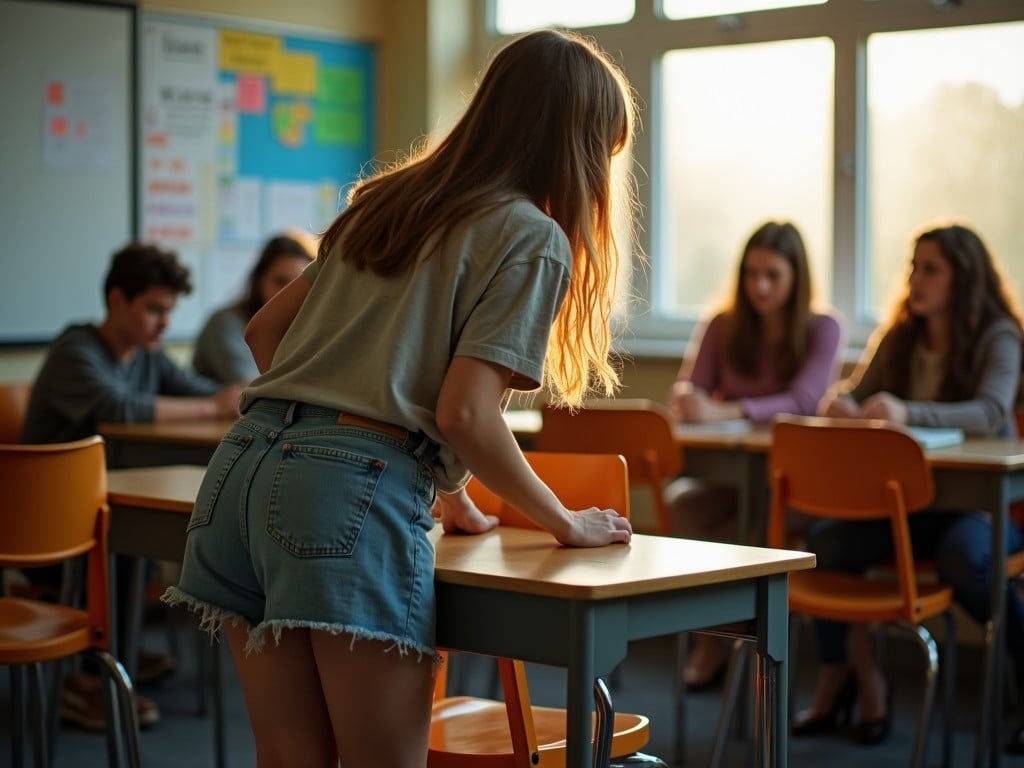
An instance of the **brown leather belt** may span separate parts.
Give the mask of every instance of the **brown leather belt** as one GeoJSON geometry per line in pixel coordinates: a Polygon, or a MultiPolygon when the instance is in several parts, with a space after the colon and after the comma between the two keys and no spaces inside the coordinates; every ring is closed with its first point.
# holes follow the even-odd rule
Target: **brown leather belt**
{"type": "Polygon", "coordinates": [[[407,429],[403,427],[374,419],[354,414],[346,413],[341,413],[337,418],[337,424],[360,427],[379,432],[403,441],[407,440],[409,434],[407,429]]]}

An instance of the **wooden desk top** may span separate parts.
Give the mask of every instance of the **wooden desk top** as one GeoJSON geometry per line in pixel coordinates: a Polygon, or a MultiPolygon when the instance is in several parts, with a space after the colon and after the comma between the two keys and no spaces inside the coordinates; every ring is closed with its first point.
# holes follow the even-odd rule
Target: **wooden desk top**
{"type": "MultiPolygon", "coordinates": [[[[216,446],[235,421],[227,418],[227,420],[184,420],[146,423],[116,423],[106,422],[99,424],[98,431],[104,438],[126,441],[207,446],[216,446]]],[[[541,412],[534,410],[509,410],[504,413],[505,421],[513,432],[519,434],[529,434],[538,432],[541,425],[541,412]]]]}
{"type": "Polygon", "coordinates": [[[234,422],[233,420],[183,420],[177,421],[142,423],[99,423],[98,432],[106,439],[115,439],[125,441],[162,443],[167,444],[183,444],[215,447],[234,422]]]}
{"type": "MultiPolygon", "coordinates": [[[[485,587],[560,598],[596,600],[706,585],[814,568],[815,556],[807,553],[635,534],[631,544],[582,549],[562,547],[546,532],[537,529],[499,528],[479,536],[443,534],[439,526],[429,535],[436,551],[435,577],[440,582],[485,587]]],[[[197,466],[170,466],[150,468],[113,470],[108,471],[108,497],[114,505],[133,506],[190,514],[205,469],[197,466]]]]}

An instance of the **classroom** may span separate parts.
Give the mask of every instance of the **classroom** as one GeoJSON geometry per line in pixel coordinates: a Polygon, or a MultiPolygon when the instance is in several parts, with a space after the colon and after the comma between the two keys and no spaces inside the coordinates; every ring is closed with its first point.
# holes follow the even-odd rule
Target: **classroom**
{"type": "MultiPolygon", "coordinates": [[[[586,738],[600,674],[619,716],[638,713],[643,739],[601,765],[811,766],[1016,765],[1024,755],[1024,644],[1018,649],[1017,581],[1024,573],[1024,466],[1022,357],[1024,156],[1024,4],[1015,0],[309,0],[288,4],[262,0],[0,0],[0,83],[25,108],[12,115],[0,158],[14,182],[0,195],[0,229],[9,234],[0,289],[0,390],[46,380],[47,396],[66,397],[51,344],[70,324],[95,322],[104,339],[134,299],[112,276],[130,241],[153,244],[144,258],[172,257],[164,307],[152,307],[148,340],[120,328],[125,359],[144,349],[206,383],[183,379],[132,415],[98,416],[113,493],[132,487],[133,473],[170,465],[207,466],[238,411],[264,403],[257,432],[325,418],[406,442],[380,462],[436,450],[437,520],[483,538],[431,533],[449,693],[499,697],[503,682],[529,667],[532,703],[554,707],[564,764],[585,765],[601,745],[586,738]],[[502,338],[522,359],[486,352],[470,368],[418,366],[420,392],[384,392],[372,377],[336,402],[272,411],[302,388],[291,375],[326,381],[311,350],[359,337],[349,357],[400,377],[418,340],[429,342],[432,325],[379,317],[398,352],[373,341],[377,327],[355,311],[333,338],[324,327],[294,345],[280,385],[260,378],[278,352],[241,340],[246,322],[271,338],[279,318],[260,309],[279,288],[278,308],[302,269],[329,276],[318,238],[341,249],[335,218],[373,187],[356,184],[377,171],[420,168],[409,157],[449,157],[435,147],[471,122],[490,65],[535,30],[567,30],[613,77],[622,136],[611,135],[589,210],[594,230],[568,247],[599,265],[589,280],[562,266],[577,324],[554,320],[545,362],[543,340],[502,338]],[[480,580],[509,577],[488,572],[488,517],[520,516],[485,459],[463,461],[480,436],[466,425],[496,369],[508,375],[498,414],[567,512],[579,492],[533,452],[622,454],[633,548],[677,563],[661,577],[676,585],[648,595],[614,553],[628,534],[613,520],[600,550],[562,529],[566,571],[599,580],[584,552],[603,552],[605,578],[545,599],[512,598],[566,637],[566,648],[547,649],[499,609],[508,589],[463,593],[466,567],[480,580]],[[772,437],[788,413],[797,428],[846,427],[835,456],[854,449],[867,422],[912,436],[928,477],[919,508],[951,510],[941,527],[909,524],[923,570],[910,630],[867,633],[893,617],[829,613],[804,575],[825,571],[874,584],[905,579],[902,545],[876,553],[864,528],[826,528],[785,513],[784,450],[772,437]],[[232,346],[203,351],[211,318],[246,306],[232,346]],[[258,258],[272,271],[282,235],[291,270],[257,302],[258,258]],[[430,428],[417,431],[415,400],[436,384],[442,393],[430,428]],[[473,514],[456,503],[459,472],[472,476],[473,514]],[[552,379],[551,350],[556,342],[587,349],[566,355],[552,379]],[[679,561],[706,566],[698,589],[678,572],[679,561]],[[527,667],[492,665],[519,641],[527,667]],[[767,553],[757,575],[742,571],[745,550],[767,553]],[[251,370],[215,374],[240,348],[251,370]],[[660,599],[672,618],[635,618],[660,599]],[[176,424],[153,444],[145,422],[176,424]],[[708,575],[713,563],[735,562],[728,578],[708,575]],[[366,401],[370,412],[350,413],[347,398],[366,401]],[[771,685],[748,684],[758,669],[771,685]]],[[[208,606],[176,581],[181,567],[154,555],[169,543],[180,554],[185,528],[163,519],[133,542],[117,516],[141,506],[128,491],[112,500],[111,542],[115,588],[145,591],[112,632],[132,675],[151,645],[176,664],[139,689],[154,710],[137,712],[144,765],[255,764],[257,742],[227,641],[210,655],[185,609],[208,606]]],[[[105,739],[57,720],[54,766],[105,764],[105,739]]],[[[588,158],[517,140],[510,130],[505,160],[474,147],[487,162],[559,168],[588,158]]],[[[520,310],[542,318],[555,291],[506,283],[522,294],[481,306],[494,317],[520,310]]],[[[0,751],[32,749],[32,728],[12,724],[15,688],[0,688],[0,751]]],[[[562,78],[544,72],[506,113],[512,122],[539,112],[562,78]]],[[[410,288],[394,301],[426,312],[427,297],[461,311],[459,284],[410,288]]],[[[159,505],[191,508],[203,475],[187,471],[159,505]]],[[[605,115],[583,113],[563,134],[591,147],[605,115]]],[[[35,404],[34,427],[10,442],[58,442],[35,404]]],[[[371,292],[334,283],[349,304],[372,313],[371,292]]],[[[454,217],[417,179],[400,186],[454,217]]],[[[495,227],[466,235],[503,246],[511,235],[495,227]]],[[[428,646],[381,629],[405,654],[428,646]]],[[[554,535],[559,521],[522,514],[554,535]]],[[[438,320],[474,330],[470,314],[438,320]]],[[[383,275],[371,259],[346,268],[383,275]]],[[[230,431],[243,462],[250,442],[230,431]]],[[[432,754],[430,768],[463,765],[432,754]]],[[[430,240],[393,227],[417,247],[430,240]]]]}

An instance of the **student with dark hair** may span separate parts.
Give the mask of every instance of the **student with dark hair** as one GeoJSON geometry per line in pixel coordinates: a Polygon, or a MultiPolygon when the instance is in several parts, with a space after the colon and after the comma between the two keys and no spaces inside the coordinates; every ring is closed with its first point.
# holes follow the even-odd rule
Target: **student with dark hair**
{"type": "Polygon", "coordinates": [[[619,382],[609,357],[618,251],[613,225],[614,199],[631,188],[614,167],[629,160],[634,104],[623,74],[588,38],[546,29],[513,39],[494,57],[464,115],[441,142],[355,186],[348,206],[323,235],[317,260],[254,315],[245,334],[262,374],[243,394],[242,414],[211,460],[191,522],[181,579],[164,598],[200,611],[204,627],[224,631],[242,683],[261,765],[424,767],[426,760],[436,655],[432,531],[435,498],[445,531],[485,532],[498,522],[482,514],[465,491],[469,473],[568,546],[599,546],[631,540],[630,521],[609,509],[568,510],[531,469],[501,414],[509,391],[547,387],[554,402],[578,407],[593,388],[607,396],[619,382]]]}
{"type": "MultiPolygon", "coordinates": [[[[792,223],[769,221],[759,226],[747,240],[739,260],[731,304],[716,314],[694,338],[695,354],[686,356],[668,398],[673,415],[682,423],[709,424],[740,418],[762,425],[780,413],[812,415],[839,373],[843,343],[842,327],[836,314],[813,310],[810,268],[802,235],[792,223]]],[[[703,540],[736,541],[738,516],[734,488],[710,485],[684,475],[669,485],[665,492],[675,535],[703,540]]],[[[704,689],[723,679],[728,653],[720,638],[697,633],[685,672],[687,685],[694,690],[704,689]]]]}
{"type": "Polygon", "coordinates": [[[298,232],[276,234],[266,242],[247,279],[245,295],[235,302],[216,311],[209,317],[197,338],[194,350],[193,367],[197,373],[224,383],[239,382],[248,383],[260,373],[244,338],[245,326],[257,311],[274,295],[299,275],[314,257],[315,249],[308,237],[298,232]]]}
{"type": "MultiPolygon", "coordinates": [[[[876,335],[876,342],[838,394],[823,405],[823,413],[833,417],[879,419],[902,425],[959,428],[974,436],[1015,436],[1016,432],[1013,409],[1020,381],[1023,332],[1019,313],[982,238],[966,226],[954,224],[925,230],[915,238],[906,288],[890,321],[876,335]]],[[[861,744],[875,744],[887,738],[891,724],[891,685],[876,659],[863,627],[817,620],[816,627],[821,668],[812,705],[794,718],[794,735],[826,733],[836,727],[840,711],[858,700],[861,718],[852,735],[861,744]]],[[[933,509],[909,518],[915,555],[935,561],[938,578],[953,587],[955,599],[975,620],[984,623],[990,616],[992,522],[988,511],[933,509]]],[[[888,521],[821,521],[808,533],[806,547],[816,554],[819,568],[860,573],[894,556],[888,521]]],[[[1006,641],[1019,671],[1024,660],[1024,606],[1015,590],[1007,590],[1006,641]]],[[[1013,522],[1008,526],[1007,553],[1024,546],[1024,535],[1013,522]]]]}
{"type": "MultiPolygon", "coordinates": [[[[147,422],[192,418],[226,418],[236,415],[240,386],[223,387],[178,366],[161,348],[161,340],[179,296],[192,291],[189,273],[173,253],[150,244],[131,243],[114,254],[104,281],[105,317],[99,324],[86,323],[69,325],[51,344],[32,388],[22,432],[23,443],[53,443],[77,440],[96,433],[100,422],[147,422]]],[[[105,721],[100,678],[89,673],[70,676],[65,682],[60,710],[62,717],[91,730],[104,730],[105,721]]],[[[164,654],[141,651],[136,679],[144,683],[172,670],[174,661],[164,654]]],[[[26,570],[26,576],[37,589],[56,591],[63,573],[59,567],[26,570]]],[[[152,724],[160,718],[155,705],[148,698],[138,696],[140,725],[152,724]]],[[[126,561],[118,570],[118,595],[127,595],[127,577],[130,571],[126,561]]],[[[116,630],[123,634],[126,611],[123,604],[118,604],[116,630]]]]}

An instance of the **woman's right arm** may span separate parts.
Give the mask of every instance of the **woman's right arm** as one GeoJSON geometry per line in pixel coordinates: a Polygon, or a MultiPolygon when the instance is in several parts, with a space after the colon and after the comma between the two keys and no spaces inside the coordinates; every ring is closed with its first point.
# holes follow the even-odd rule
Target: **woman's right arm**
{"type": "Polygon", "coordinates": [[[537,476],[527,462],[502,416],[501,407],[512,372],[497,364],[467,356],[455,356],[450,364],[441,389],[436,410],[437,427],[448,443],[468,469],[488,488],[549,532],[561,543],[570,546],[599,546],[617,542],[628,543],[631,536],[631,524],[615,510],[593,508],[570,512],[537,476]]]}

